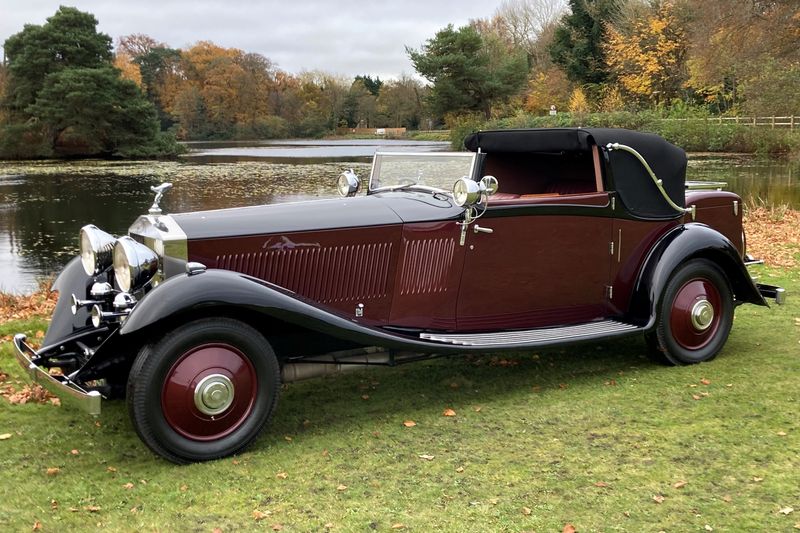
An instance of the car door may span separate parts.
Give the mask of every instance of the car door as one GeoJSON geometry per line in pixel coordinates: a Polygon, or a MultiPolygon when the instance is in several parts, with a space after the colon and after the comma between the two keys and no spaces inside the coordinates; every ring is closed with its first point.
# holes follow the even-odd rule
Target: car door
{"type": "Polygon", "coordinates": [[[611,253],[612,209],[607,191],[579,194],[529,197],[491,203],[484,215],[469,226],[466,233],[464,266],[457,304],[457,328],[462,331],[486,331],[568,325],[600,319],[608,315],[608,285],[611,253]]]}

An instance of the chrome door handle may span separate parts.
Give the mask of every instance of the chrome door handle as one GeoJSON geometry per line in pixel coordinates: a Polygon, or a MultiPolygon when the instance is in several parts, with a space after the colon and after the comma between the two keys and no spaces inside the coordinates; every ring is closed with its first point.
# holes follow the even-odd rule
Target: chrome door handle
{"type": "Polygon", "coordinates": [[[482,227],[476,224],[473,227],[475,233],[485,233],[489,234],[493,233],[493,229],[485,227],[482,227]]]}

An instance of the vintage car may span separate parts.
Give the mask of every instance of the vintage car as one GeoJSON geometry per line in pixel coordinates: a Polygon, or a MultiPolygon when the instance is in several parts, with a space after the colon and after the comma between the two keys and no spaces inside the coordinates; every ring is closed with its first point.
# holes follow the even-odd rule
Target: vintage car
{"type": "Polygon", "coordinates": [[[392,365],[445,355],[523,351],[558,345],[642,335],[658,358],[670,364],[698,363],[715,357],[726,342],[737,303],[766,305],[765,297],[783,300],[782,288],[755,284],[747,272],[741,198],[731,192],[686,188],[686,153],[655,135],[615,129],[572,128],[477,132],[465,140],[466,152],[375,154],[366,194],[357,195],[360,179],[347,170],[336,184],[344,198],[178,214],[162,214],[157,202],[170,184],[155,187],[155,204],[130,227],[128,235],[115,237],[90,224],[80,230],[80,255],[69,263],[53,285],[61,294],[42,347],[35,351],[21,334],[14,337],[18,360],[37,382],[97,414],[103,398],[126,396],[132,424],[145,444],[162,457],[178,463],[220,458],[240,451],[254,440],[275,411],[280,383],[366,365],[392,365]]]}

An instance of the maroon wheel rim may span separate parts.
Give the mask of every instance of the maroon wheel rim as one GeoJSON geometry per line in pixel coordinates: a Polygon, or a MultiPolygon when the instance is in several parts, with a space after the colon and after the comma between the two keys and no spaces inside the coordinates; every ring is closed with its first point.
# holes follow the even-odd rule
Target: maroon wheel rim
{"type": "Polygon", "coordinates": [[[161,395],[161,407],[167,422],[176,432],[189,439],[207,441],[222,438],[236,430],[247,419],[253,408],[258,391],[258,384],[255,370],[249,359],[236,347],[222,343],[212,343],[195,347],[180,356],[166,374],[161,395]]]}
{"type": "Polygon", "coordinates": [[[670,319],[670,330],[673,338],[679,345],[688,350],[699,350],[706,346],[714,337],[721,323],[722,303],[719,292],[713,283],[703,278],[697,278],[688,281],[678,290],[672,304],[670,319]]]}

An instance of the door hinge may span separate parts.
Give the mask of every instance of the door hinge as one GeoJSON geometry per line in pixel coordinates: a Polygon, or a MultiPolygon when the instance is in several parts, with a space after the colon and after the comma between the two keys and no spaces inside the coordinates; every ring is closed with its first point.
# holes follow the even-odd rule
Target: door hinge
{"type": "Polygon", "coordinates": [[[605,288],[606,297],[610,300],[613,299],[613,286],[607,285],[605,288]]]}
{"type": "Polygon", "coordinates": [[[614,241],[610,241],[609,244],[609,252],[611,256],[613,256],[615,251],[615,248],[614,241]]]}

